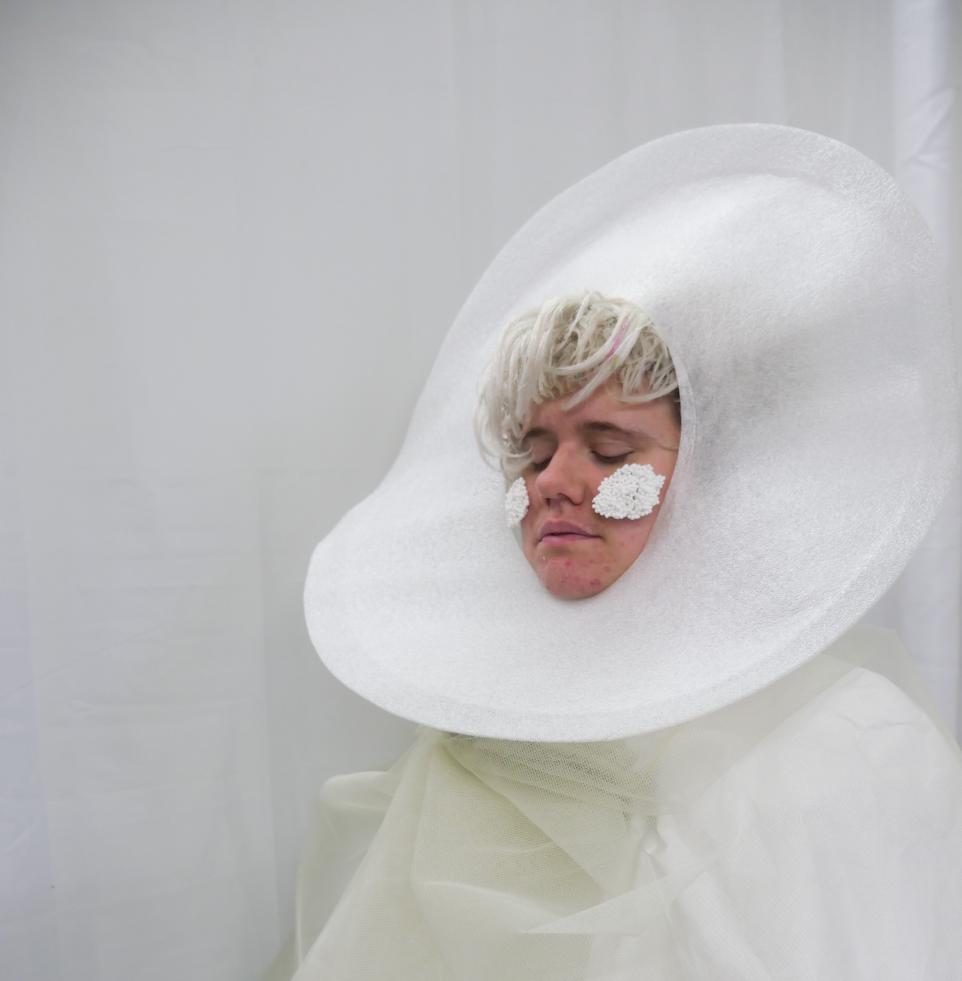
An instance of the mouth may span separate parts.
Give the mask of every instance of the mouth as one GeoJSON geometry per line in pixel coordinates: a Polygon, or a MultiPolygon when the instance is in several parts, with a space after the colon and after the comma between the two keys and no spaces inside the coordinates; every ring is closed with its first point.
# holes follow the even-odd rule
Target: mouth
{"type": "Polygon", "coordinates": [[[539,540],[539,544],[568,544],[578,542],[585,542],[599,539],[599,536],[573,533],[554,533],[545,535],[539,540]]]}
{"type": "Polygon", "coordinates": [[[600,536],[591,533],[577,525],[570,522],[556,521],[547,521],[538,534],[538,544],[571,544],[581,542],[586,542],[600,539],[600,536]]]}

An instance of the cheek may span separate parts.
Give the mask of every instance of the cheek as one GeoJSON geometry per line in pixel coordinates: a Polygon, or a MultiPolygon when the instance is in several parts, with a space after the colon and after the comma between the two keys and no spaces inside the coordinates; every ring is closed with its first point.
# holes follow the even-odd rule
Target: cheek
{"type": "Polygon", "coordinates": [[[632,562],[641,552],[644,548],[650,535],[654,518],[654,513],[638,520],[611,521],[608,531],[608,540],[611,547],[612,557],[624,567],[632,562]]]}

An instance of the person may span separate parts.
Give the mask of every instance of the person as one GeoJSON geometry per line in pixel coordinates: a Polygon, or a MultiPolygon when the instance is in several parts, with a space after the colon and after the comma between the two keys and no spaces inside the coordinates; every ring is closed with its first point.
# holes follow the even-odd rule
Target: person
{"type": "Polygon", "coordinates": [[[417,408],[403,451],[382,486],[315,549],[304,592],[308,630],[326,666],[363,697],[418,724],[415,740],[388,770],[336,776],[323,785],[298,871],[296,934],[275,978],[555,981],[810,979],[957,979],[962,957],[962,752],[940,718],[896,633],[858,620],[900,570],[932,520],[954,464],[956,408],[950,326],[935,248],[893,180],[857,152],[816,133],[751,123],[676,133],[630,152],[548,204],[501,252],[458,317],[417,408]],[[481,390],[464,381],[470,364],[481,390]]]}
{"type": "Polygon", "coordinates": [[[658,486],[660,495],[667,494],[677,454],[681,420],[676,378],[669,351],[642,311],[629,301],[588,291],[584,296],[551,300],[508,326],[479,406],[477,435],[482,450],[512,482],[521,478],[530,507],[520,525],[524,555],[549,593],[569,600],[593,596],[611,584],[633,563],[646,544],[657,515],[657,502],[646,513],[631,521],[606,519],[592,504],[602,480],[626,467],[649,467],[663,479],[658,486]]]}

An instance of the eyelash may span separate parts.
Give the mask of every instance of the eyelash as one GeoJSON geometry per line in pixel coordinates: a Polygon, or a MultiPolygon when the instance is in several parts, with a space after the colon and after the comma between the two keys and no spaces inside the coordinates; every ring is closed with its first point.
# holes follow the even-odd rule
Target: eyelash
{"type": "MultiPolygon", "coordinates": [[[[630,454],[630,450],[624,453],[611,456],[605,456],[596,452],[591,452],[595,459],[604,464],[612,464],[620,462],[630,454]]],[[[532,461],[531,466],[535,471],[541,471],[545,469],[550,462],[550,457],[543,461],[536,463],[532,461]]]]}

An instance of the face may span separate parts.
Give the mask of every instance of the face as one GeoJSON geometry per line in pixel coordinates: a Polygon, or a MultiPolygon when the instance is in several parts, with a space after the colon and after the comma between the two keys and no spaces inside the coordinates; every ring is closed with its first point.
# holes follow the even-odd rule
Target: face
{"type": "Polygon", "coordinates": [[[602,480],[627,463],[650,464],[656,473],[666,476],[659,499],[664,500],[676,462],[680,430],[670,396],[639,405],[620,402],[612,389],[603,387],[568,412],[561,407],[568,397],[545,402],[534,407],[524,442],[531,454],[531,462],[523,474],[530,503],[521,525],[523,553],[547,590],[558,598],[577,599],[596,595],[617,580],[644,549],[660,508],[660,503],[647,515],[637,520],[604,518],[593,511],[592,501],[602,480]]]}

